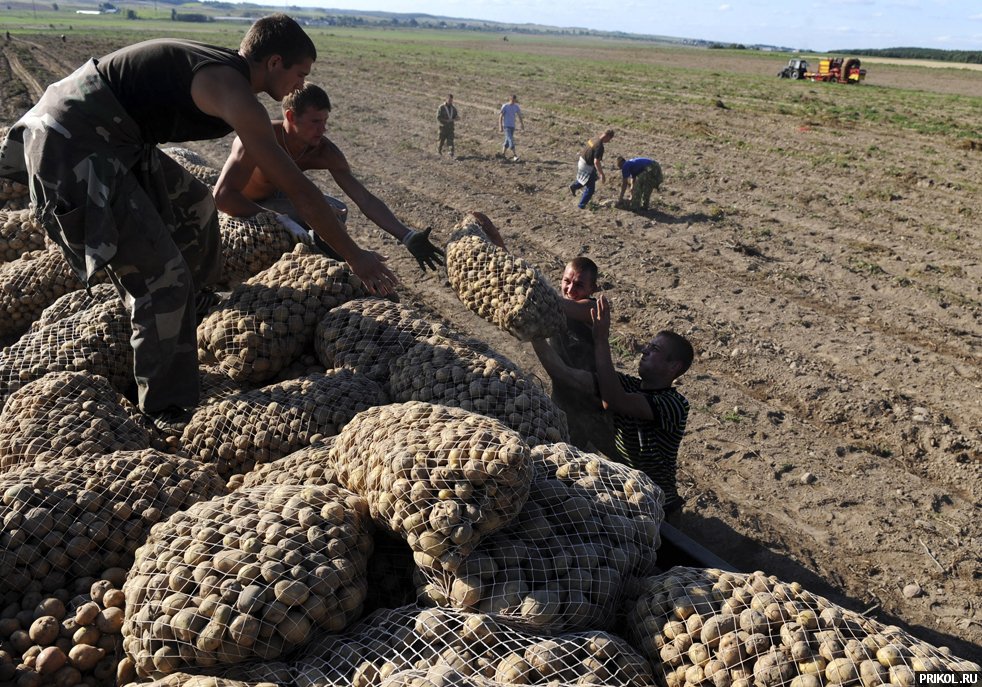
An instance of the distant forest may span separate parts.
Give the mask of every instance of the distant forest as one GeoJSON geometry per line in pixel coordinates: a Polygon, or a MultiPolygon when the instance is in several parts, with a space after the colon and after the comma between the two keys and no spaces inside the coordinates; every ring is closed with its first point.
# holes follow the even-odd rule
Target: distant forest
{"type": "Polygon", "coordinates": [[[959,63],[982,64],[982,51],[949,50],[909,47],[898,47],[883,49],[860,49],[836,50],[831,52],[863,56],[872,56],[898,58],[933,60],[959,63]]]}

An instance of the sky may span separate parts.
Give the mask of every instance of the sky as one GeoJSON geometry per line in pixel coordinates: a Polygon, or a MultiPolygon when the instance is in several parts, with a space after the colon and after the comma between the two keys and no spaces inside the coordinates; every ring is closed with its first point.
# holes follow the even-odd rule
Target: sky
{"type": "Polygon", "coordinates": [[[699,39],[748,45],[760,44],[818,51],[855,48],[920,47],[953,50],[982,50],[982,0],[578,0],[570,5],[558,0],[352,0],[289,0],[290,5],[422,14],[513,23],[528,23],[699,39]]]}

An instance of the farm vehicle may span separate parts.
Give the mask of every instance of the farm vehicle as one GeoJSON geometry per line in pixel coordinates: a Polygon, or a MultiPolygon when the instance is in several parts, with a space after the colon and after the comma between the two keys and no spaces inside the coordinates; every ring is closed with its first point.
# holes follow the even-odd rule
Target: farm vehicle
{"type": "Polygon", "coordinates": [[[803,79],[808,71],[808,64],[806,60],[795,58],[789,60],[788,65],[778,73],[778,76],[782,78],[788,78],[796,80],[803,79]]]}
{"type": "Polygon", "coordinates": [[[810,71],[807,60],[796,58],[789,60],[788,65],[777,74],[782,78],[803,79],[821,82],[846,83],[858,83],[865,80],[866,70],[861,67],[859,58],[821,58],[819,62],[817,71],[810,71]]]}

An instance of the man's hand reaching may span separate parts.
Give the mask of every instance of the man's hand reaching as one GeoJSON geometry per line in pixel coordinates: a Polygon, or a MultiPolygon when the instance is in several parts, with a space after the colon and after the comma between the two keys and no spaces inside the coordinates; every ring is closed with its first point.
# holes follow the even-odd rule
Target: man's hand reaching
{"type": "Polygon", "coordinates": [[[416,259],[423,273],[428,268],[435,271],[444,261],[444,251],[430,243],[429,237],[432,227],[419,232],[412,230],[403,238],[402,242],[416,259]]]}
{"type": "Polygon", "coordinates": [[[373,295],[386,296],[394,293],[398,280],[385,264],[387,258],[373,251],[360,249],[356,257],[347,261],[351,269],[362,281],[368,291],[373,295]]]}

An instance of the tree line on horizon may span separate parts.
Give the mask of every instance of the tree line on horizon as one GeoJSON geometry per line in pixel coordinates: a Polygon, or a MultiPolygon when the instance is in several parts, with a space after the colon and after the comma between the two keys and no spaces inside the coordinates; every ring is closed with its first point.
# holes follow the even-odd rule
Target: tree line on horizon
{"type": "Polygon", "coordinates": [[[919,59],[959,63],[982,64],[982,51],[956,50],[947,50],[927,48],[904,47],[881,49],[859,49],[837,50],[830,52],[862,56],[899,58],[904,59],[919,59]]]}

